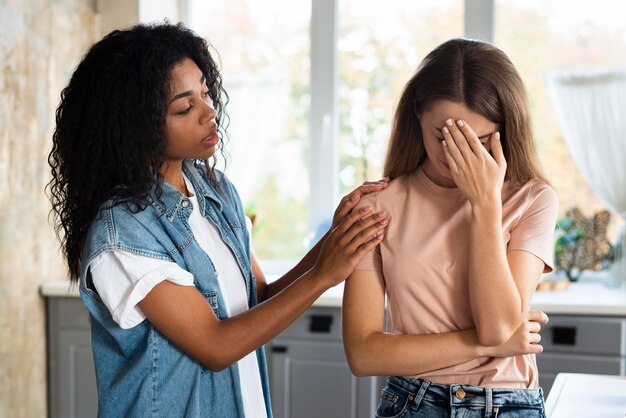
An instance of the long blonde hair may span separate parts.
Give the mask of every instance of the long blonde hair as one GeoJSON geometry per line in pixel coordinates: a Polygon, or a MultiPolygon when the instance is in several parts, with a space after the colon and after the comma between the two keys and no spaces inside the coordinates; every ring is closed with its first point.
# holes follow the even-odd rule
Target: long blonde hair
{"type": "Polygon", "coordinates": [[[448,100],[464,104],[471,110],[500,125],[500,134],[507,165],[506,177],[516,188],[534,179],[548,183],[543,173],[534,142],[526,92],[522,79],[510,59],[498,48],[488,43],[466,39],[452,39],[442,44],[427,55],[405,87],[396,110],[384,167],[384,175],[391,179],[410,173],[419,167],[427,159],[419,118],[437,100],[448,100]]]}

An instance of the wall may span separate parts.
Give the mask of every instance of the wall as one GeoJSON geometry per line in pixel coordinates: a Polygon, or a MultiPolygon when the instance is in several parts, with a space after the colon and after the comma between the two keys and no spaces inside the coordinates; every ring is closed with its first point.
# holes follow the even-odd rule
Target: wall
{"type": "Polygon", "coordinates": [[[59,94],[86,49],[96,38],[98,21],[93,0],[0,0],[0,418],[46,417],[46,381],[44,301],[39,295],[39,285],[46,281],[65,280],[65,269],[58,253],[58,244],[48,221],[49,203],[44,193],[49,174],[47,160],[54,123],[54,111],[59,100],[59,94]]]}

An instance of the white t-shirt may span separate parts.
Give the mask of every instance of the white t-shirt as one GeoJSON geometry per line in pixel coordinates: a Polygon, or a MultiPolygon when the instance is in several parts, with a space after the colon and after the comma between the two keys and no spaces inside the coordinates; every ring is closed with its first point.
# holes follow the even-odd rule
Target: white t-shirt
{"type": "MultiPolygon", "coordinates": [[[[193,275],[173,262],[136,255],[122,250],[114,250],[102,253],[91,262],[89,267],[91,271],[93,283],[101,298],[120,327],[126,329],[131,328],[146,319],[137,305],[156,285],[165,280],[184,286],[193,286],[193,275]]],[[[201,248],[210,256],[216,270],[219,285],[229,316],[233,316],[248,310],[247,294],[244,279],[233,254],[222,239],[219,230],[200,213],[198,201],[191,183],[185,176],[187,187],[193,196],[189,198],[193,209],[189,219],[189,224],[193,234],[201,248]]],[[[253,351],[238,362],[243,403],[246,418],[267,418],[256,351],[253,351]]]]}

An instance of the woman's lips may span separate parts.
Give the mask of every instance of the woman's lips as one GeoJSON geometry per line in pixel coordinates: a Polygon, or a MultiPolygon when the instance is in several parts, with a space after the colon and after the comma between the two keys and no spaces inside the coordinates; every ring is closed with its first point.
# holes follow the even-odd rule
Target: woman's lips
{"type": "Polygon", "coordinates": [[[213,132],[202,141],[203,143],[204,144],[208,146],[212,146],[216,145],[219,141],[219,137],[217,134],[217,132],[213,132]]]}

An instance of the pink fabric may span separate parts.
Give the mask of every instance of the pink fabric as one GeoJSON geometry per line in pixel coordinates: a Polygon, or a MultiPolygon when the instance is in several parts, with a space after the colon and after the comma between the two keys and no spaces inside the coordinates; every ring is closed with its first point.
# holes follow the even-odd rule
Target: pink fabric
{"type": "MultiPolygon", "coordinates": [[[[391,222],[386,232],[385,240],[362,260],[357,269],[383,272],[386,285],[388,314],[388,331],[397,334],[431,334],[475,328],[470,306],[468,287],[470,205],[458,188],[448,189],[435,185],[419,168],[415,173],[395,179],[385,190],[365,197],[359,205],[371,204],[375,211],[385,209],[390,215],[391,222]]],[[[544,272],[552,271],[553,239],[558,203],[554,189],[542,183],[532,182],[515,191],[506,181],[502,192],[503,209],[503,238],[508,250],[524,250],[533,254],[545,263],[544,272]]],[[[444,384],[467,384],[492,387],[533,388],[539,386],[535,355],[526,355],[508,358],[481,358],[451,367],[416,376],[444,384]]]]}

